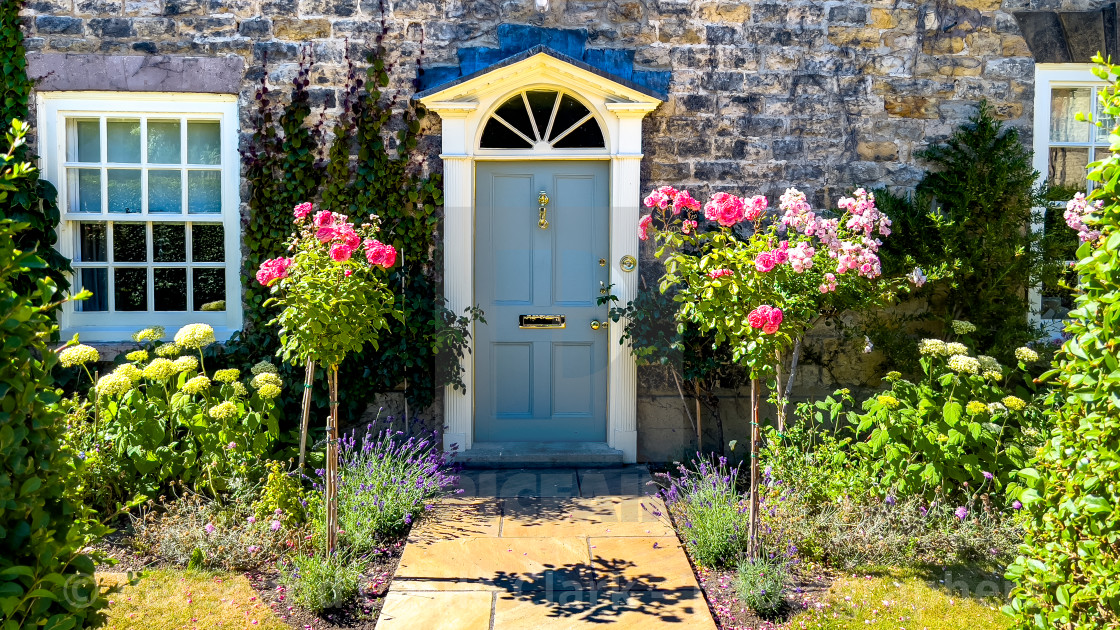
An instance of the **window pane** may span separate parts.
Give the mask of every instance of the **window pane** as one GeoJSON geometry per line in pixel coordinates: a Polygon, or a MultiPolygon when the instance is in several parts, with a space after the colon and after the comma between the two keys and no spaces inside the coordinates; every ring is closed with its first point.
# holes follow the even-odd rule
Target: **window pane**
{"type": "Polygon", "coordinates": [[[1042,289],[1041,319],[1066,319],[1070,310],[1074,307],[1075,296],[1073,289],[1068,287],[1076,287],[1078,280],[1076,272],[1071,269],[1064,273],[1059,282],[1044,282],[1042,289]]]}
{"type": "Polygon", "coordinates": [[[148,139],[148,151],[147,162],[154,164],[182,164],[181,145],[181,125],[179,121],[165,121],[149,120],[147,125],[148,139]]]}
{"type": "Polygon", "coordinates": [[[108,310],[107,269],[101,268],[81,269],[81,285],[77,288],[91,291],[93,295],[89,299],[76,302],[75,310],[79,312],[96,312],[108,310]]]}
{"type": "Polygon", "coordinates": [[[594,118],[586,121],[572,132],[554,143],[554,148],[603,148],[605,145],[603,135],[598,123],[594,118]]]}
{"type": "Polygon", "coordinates": [[[152,213],[182,213],[182,172],[177,170],[149,170],[148,175],[148,211],[152,213]]]}
{"type": "Polygon", "coordinates": [[[77,140],[76,145],[70,148],[68,160],[72,161],[96,163],[101,163],[100,142],[100,124],[98,120],[76,120],[74,126],[77,140]]]}
{"type": "Polygon", "coordinates": [[[102,209],[101,169],[68,169],[68,176],[71,183],[69,204],[71,212],[87,212],[100,213],[102,209]]]}
{"type": "Polygon", "coordinates": [[[116,268],[114,272],[115,294],[115,311],[147,311],[147,269],[116,268]]]}
{"type": "Polygon", "coordinates": [[[220,122],[188,122],[188,163],[195,164],[217,165],[221,163],[220,122]]]}
{"type": "Polygon", "coordinates": [[[187,304],[187,281],[185,268],[157,268],[153,270],[154,276],[154,311],[185,311],[187,304]]]}
{"type": "Polygon", "coordinates": [[[1048,181],[1054,186],[1058,186],[1073,192],[1086,192],[1086,185],[1087,165],[1089,161],[1089,152],[1087,148],[1055,148],[1050,148],[1048,181]]]}
{"type": "Polygon", "coordinates": [[[140,120],[109,120],[107,124],[107,158],[109,162],[126,163],[140,163],[140,120]]]}
{"type": "Polygon", "coordinates": [[[552,113],[558,93],[549,91],[530,91],[526,93],[528,98],[538,130],[542,136],[546,135],[548,123],[551,117],[552,113]]]}
{"type": "Polygon", "coordinates": [[[186,242],[185,233],[186,229],[184,224],[153,224],[153,256],[155,262],[186,262],[186,242]]]}
{"type": "Polygon", "coordinates": [[[188,171],[188,205],[190,213],[221,213],[221,173],[217,171],[188,171]]]}
{"type": "Polygon", "coordinates": [[[115,223],[113,227],[113,256],[115,262],[145,262],[147,258],[147,247],[146,224],[142,223],[115,223]]]}
{"type": "Polygon", "coordinates": [[[1089,114],[1092,110],[1092,89],[1088,87],[1082,88],[1053,88],[1051,95],[1051,105],[1050,138],[1052,142],[1087,142],[1089,138],[1089,124],[1077,121],[1075,117],[1078,112],[1089,114]]]}
{"type": "MultiPolygon", "coordinates": [[[[528,112],[521,94],[517,95],[509,99],[498,108],[495,113],[529,138],[535,138],[528,112]]],[[[545,131],[542,128],[541,133],[545,131]]]]}
{"type": "Polygon", "coordinates": [[[224,227],[220,224],[192,224],[192,256],[193,262],[224,262],[224,227]]]}
{"type": "Polygon", "coordinates": [[[142,212],[141,199],[141,171],[137,169],[111,169],[107,171],[108,187],[109,212],[120,213],[138,213],[142,212]]]}
{"type": "Polygon", "coordinates": [[[194,311],[208,310],[225,311],[224,304],[215,304],[225,300],[225,269],[193,269],[194,281],[194,311]]]}
{"type": "Polygon", "coordinates": [[[565,94],[562,98],[554,120],[551,135],[549,139],[551,141],[558,137],[590,112],[587,108],[569,95],[565,94]]]}
{"type": "Polygon", "coordinates": [[[107,262],[107,225],[103,223],[90,223],[84,222],[79,224],[80,256],[78,260],[82,262],[107,262]]]}
{"type": "Polygon", "coordinates": [[[480,142],[481,148],[502,148],[523,149],[532,148],[530,144],[496,119],[491,118],[487,123],[484,129],[480,142]]]}

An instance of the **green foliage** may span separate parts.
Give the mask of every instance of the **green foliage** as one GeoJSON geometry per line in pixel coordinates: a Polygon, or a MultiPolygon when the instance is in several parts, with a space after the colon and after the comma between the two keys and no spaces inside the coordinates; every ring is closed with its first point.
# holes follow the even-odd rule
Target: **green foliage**
{"type": "MultiPolygon", "coordinates": [[[[106,604],[93,578],[95,561],[81,551],[109,531],[91,520],[89,510],[66,494],[66,472],[73,456],[59,442],[60,424],[56,405],[59,398],[50,373],[59,358],[45,343],[56,328],[51,313],[58,305],[58,286],[42,272],[47,263],[33,251],[20,250],[28,225],[0,216],[0,327],[3,331],[3,360],[0,364],[0,485],[0,627],[6,630],[39,627],[60,629],[94,627],[102,621],[100,611],[106,604]],[[31,287],[24,279],[35,278],[31,287]]],[[[7,151],[0,166],[6,184],[18,184],[23,180],[9,179],[13,152],[7,151]]],[[[12,137],[22,139],[22,126],[14,129],[12,137]]],[[[4,198],[11,190],[1,190],[0,203],[8,203],[4,198]]],[[[0,15],[8,15],[10,2],[0,9],[0,15]]]]}
{"type": "Polygon", "coordinates": [[[294,554],[289,557],[285,578],[291,600],[301,607],[317,612],[340,605],[357,594],[363,565],[348,552],[339,551],[332,554],[294,554]]]}
{"type": "MultiPolygon", "coordinates": [[[[47,264],[39,268],[29,269],[15,280],[31,289],[38,277],[49,276],[62,291],[69,289],[70,262],[52,248],[57,239],[56,229],[60,216],[55,188],[35,171],[28,171],[25,175],[9,182],[7,199],[0,201],[0,217],[26,224],[26,228],[11,236],[17,240],[17,248],[23,251],[35,251],[47,264]]],[[[26,55],[19,13],[24,4],[21,0],[12,0],[0,3],[0,126],[6,127],[15,121],[26,121],[29,116],[28,101],[33,84],[26,73],[26,55]]],[[[19,146],[9,144],[14,150],[14,158],[17,163],[34,162],[35,156],[21,142],[19,146]]]]}
{"type": "Polygon", "coordinates": [[[976,114],[943,144],[932,146],[918,154],[934,167],[918,185],[914,211],[906,223],[904,236],[888,246],[907,253],[915,249],[953,264],[953,277],[945,298],[943,320],[959,319],[974,322],[981,330],[976,339],[976,348],[1008,362],[1012,350],[1040,336],[1028,321],[1028,288],[1057,275],[1059,269],[1049,241],[1029,227],[1043,219],[1034,208],[1041,204],[1040,191],[1033,189],[1038,175],[1033,169],[1032,157],[1015,128],[1006,128],[994,118],[988,103],[982,101],[976,114]],[[935,206],[936,214],[928,213],[935,206]]]}
{"type": "Polygon", "coordinates": [[[763,554],[759,558],[745,560],[738,565],[735,577],[735,588],[741,602],[761,616],[770,617],[782,611],[785,606],[784,596],[790,579],[789,570],[790,559],[781,555],[763,554]]]}
{"type": "MultiPolygon", "coordinates": [[[[1005,610],[1021,628],[1082,630],[1120,627],[1120,485],[1116,482],[1120,465],[1120,331],[1120,226],[1120,136],[1114,127],[1109,137],[1114,156],[1091,165],[1090,179],[1099,185],[1090,198],[1102,201],[1104,207],[1085,222],[1101,232],[1099,239],[1082,244],[1078,250],[1078,295],[1066,329],[1072,335],[1055,358],[1055,370],[1044,376],[1055,381],[1053,421],[1056,427],[1031,466],[1018,474],[1026,487],[1020,497],[1029,513],[1026,538],[1019,557],[1006,575],[1018,583],[1005,610]]],[[[1102,117],[1120,117],[1120,67],[1097,58],[1096,74],[1113,85],[1101,92],[1102,117]]]]}
{"type": "MultiPolygon", "coordinates": [[[[867,437],[856,445],[862,457],[868,462],[886,492],[931,497],[938,493],[953,499],[982,489],[986,492],[1002,492],[1044,438],[1046,421],[1031,391],[1021,386],[1012,393],[1001,384],[1016,372],[999,366],[992,357],[967,358],[967,347],[958,342],[947,344],[939,340],[924,340],[922,346],[922,379],[912,382],[895,373],[888,376],[890,389],[863,402],[863,412],[847,415],[857,435],[867,437]]],[[[1024,372],[1027,366],[1021,361],[1017,369],[1024,372]]]]}
{"type": "Polygon", "coordinates": [[[320,493],[308,492],[301,482],[298,471],[289,471],[283,462],[273,461],[266,464],[267,476],[259,497],[252,505],[252,512],[258,520],[278,518],[285,527],[293,529],[308,522],[312,514],[317,514],[322,497],[320,493]]]}
{"type": "Polygon", "coordinates": [[[215,496],[238,489],[245,482],[252,483],[264,476],[264,457],[269,454],[278,435],[278,413],[274,398],[279,392],[276,374],[259,375],[241,382],[235,374],[220,370],[207,376],[204,365],[188,354],[172,360],[181,350],[175,346],[156,352],[154,344],[147,342],[150,359],[122,363],[113,372],[102,377],[85,398],[80,396],[62,403],[69,415],[63,441],[79,458],[72,472],[71,491],[96,507],[107,509],[119,503],[132,504],[154,497],[169,480],[182,481],[215,496]]]}

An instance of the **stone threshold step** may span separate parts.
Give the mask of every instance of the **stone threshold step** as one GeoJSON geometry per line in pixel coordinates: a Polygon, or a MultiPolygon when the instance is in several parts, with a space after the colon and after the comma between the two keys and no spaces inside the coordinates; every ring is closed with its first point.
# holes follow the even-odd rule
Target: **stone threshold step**
{"type": "Polygon", "coordinates": [[[454,454],[453,461],[467,468],[514,468],[550,466],[567,467],[614,467],[623,465],[623,452],[600,442],[476,442],[471,449],[454,454]]]}

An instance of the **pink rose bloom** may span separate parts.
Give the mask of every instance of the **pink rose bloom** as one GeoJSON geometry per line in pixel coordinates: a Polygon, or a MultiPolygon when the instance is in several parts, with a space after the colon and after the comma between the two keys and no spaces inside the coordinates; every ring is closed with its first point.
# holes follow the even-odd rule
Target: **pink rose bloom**
{"type": "Polygon", "coordinates": [[[330,257],[336,262],[343,262],[350,259],[353,251],[353,249],[344,243],[333,243],[330,248],[330,257]]]}
{"type": "Polygon", "coordinates": [[[682,224],[681,230],[683,234],[690,234],[698,225],[697,221],[693,220],[689,220],[685,219],[682,224]]]}
{"type": "Polygon", "coordinates": [[[775,265],[779,265],[784,264],[789,260],[789,255],[787,250],[783,248],[779,248],[770,252],[773,258],[775,265]]]}
{"type": "Polygon", "coordinates": [[[721,192],[713,194],[710,200],[704,207],[705,218],[710,221],[714,221],[725,227],[730,227],[741,221],[745,215],[744,200],[728,193],[721,192]]]}
{"type": "Polygon", "coordinates": [[[681,210],[698,211],[701,209],[701,203],[692,197],[688,191],[679,191],[673,202],[672,209],[673,214],[680,214],[681,210]]]}
{"type": "Polygon", "coordinates": [[[748,315],[748,324],[753,328],[761,328],[767,324],[766,312],[771,308],[767,305],[763,305],[751,311],[748,315]]]}
{"type": "Polygon", "coordinates": [[[768,252],[762,252],[757,257],[755,261],[755,267],[757,271],[764,273],[771,271],[775,267],[776,262],[772,253],[768,252]]]}
{"type": "Polygon", "coordinates": [[[269,286],[275,281],[288,277],[288,269],[292,262],[292,258],[281,258],[283,257],[264,261],[256,274],[256,278],[261,285],[265,286],[269,286]]]}
{"type": "Polygon", "coordinates": [[[745,219],[751,221],[758,219],[765,211],[768,207],[768,201],[765,196],[759,195],[753,197],[746,203],[745,214],[745,219]]]}
{"type": "Polygon", "coordinates": [[[777,307],[772,307],[767,314],[767,323],[776,327],[781,324],[784,318],[783,311],[777,307]]]}
{"type": "Polygon", "coordinates": [[[667,208],[670,202],[670,198],[660,189],[658,189],[645,198],[644,203],[648,208],[658,208],[663,210],[667,208]]]}
{"type": "Polygon", "coordinates": [[[350,277],[352,275],[353,271],[352,269],[346,269],[344,272],[344,276],[346,277],[350,277]]]}
{"type": "Polygon", "coordinates": [[[344,223],[337,227],[337,231],[335,238],[351,249],[355,249],[359,247],[361,243],[361,237],[354,231],[352,223],[344,223]]]}
{"type": "Polygon", "coordinates": [[[326,243],[335,239],[339,235],[339,230],[332,226],[324,226],[317,229],[315,237],[321,242],[326,243]]]}
{"type": "Polygon", "coordinates": [[[652,225],[652,215],[646,215],[640,218],[638,226],[638,231],[639,239],[643,241],[648,239],[647,229],[652,225]]]}
{"type": "Polygon", "coordinates": [[[294,207],[294,216],[297,222],[300,222],[306,218],[312,211],[312,204],[308,202],[304,202],[294,207]]]}
{"type": "Polygon", "coordinates": [[[314,218],[313,223],[316,227],[322,227],[333,226],[335,223],[335,216],[332,212],[324,210],[317,213],[314,218]]]}
{"type": "Polygon", "coordinates": [[[788,251],[789,260],[791,267],[795,273],[802,273],[813,267],[813,256],[816,254],[815,249],[803,242],[788,251]]]}
{"type": "Polygon", "coordinates": [[[368,239],[364,244],[367,261],[373,266],[380,266],[387,269],[395,265],[396,255],[396,250],[390,245],[383,244],[375,239],[368,239]]]}
{"type": "Polygon", "coordinates": [[[724,268],[720,269],[714,270],[708,273],[708,277],[714,280],[724,276],[728,276],[733,275],[733,271],[729,269],[724,268]]]}
{"type": "Polygon", "coordinates": [[[835,291],[838,285],[836,276],[831,273],[826,273],[824,277],[825,282],[820,285],[819,289],[821,293],[827,293],[835,291]]]}

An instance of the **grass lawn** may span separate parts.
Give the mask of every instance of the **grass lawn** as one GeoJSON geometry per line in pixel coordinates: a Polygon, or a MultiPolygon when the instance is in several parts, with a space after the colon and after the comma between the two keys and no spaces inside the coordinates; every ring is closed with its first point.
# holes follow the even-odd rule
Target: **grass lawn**
{"type": "Polygon", "coordinates": [[[832,585],[823,600],[822,606],[794,617],[786,627],[791,629],[820,630],[864,629],[881,630],[1003,630],[1011,627],[1011,620],[999,611],[1005,600],[1002,594],[993,596],[1003,585],[990,576],[958,569],[935,573],[895,569],[884,569],[839,578],[832,585]]]}
{"type": "Polygon", "coordinates": [[[213,628],[234,629],[289,630],[289,626],[278,618],[267,605],[262,604],[244,575],[168,570],[145,571],[137,586],[129,586],[126,575],[121,573],[105,573],[98,576],[103,586],[115,588],[108,596],[112,603],[107,610],[108,620],[107,628],[114,630],[148,630],[209,629],[213,628]]]}

